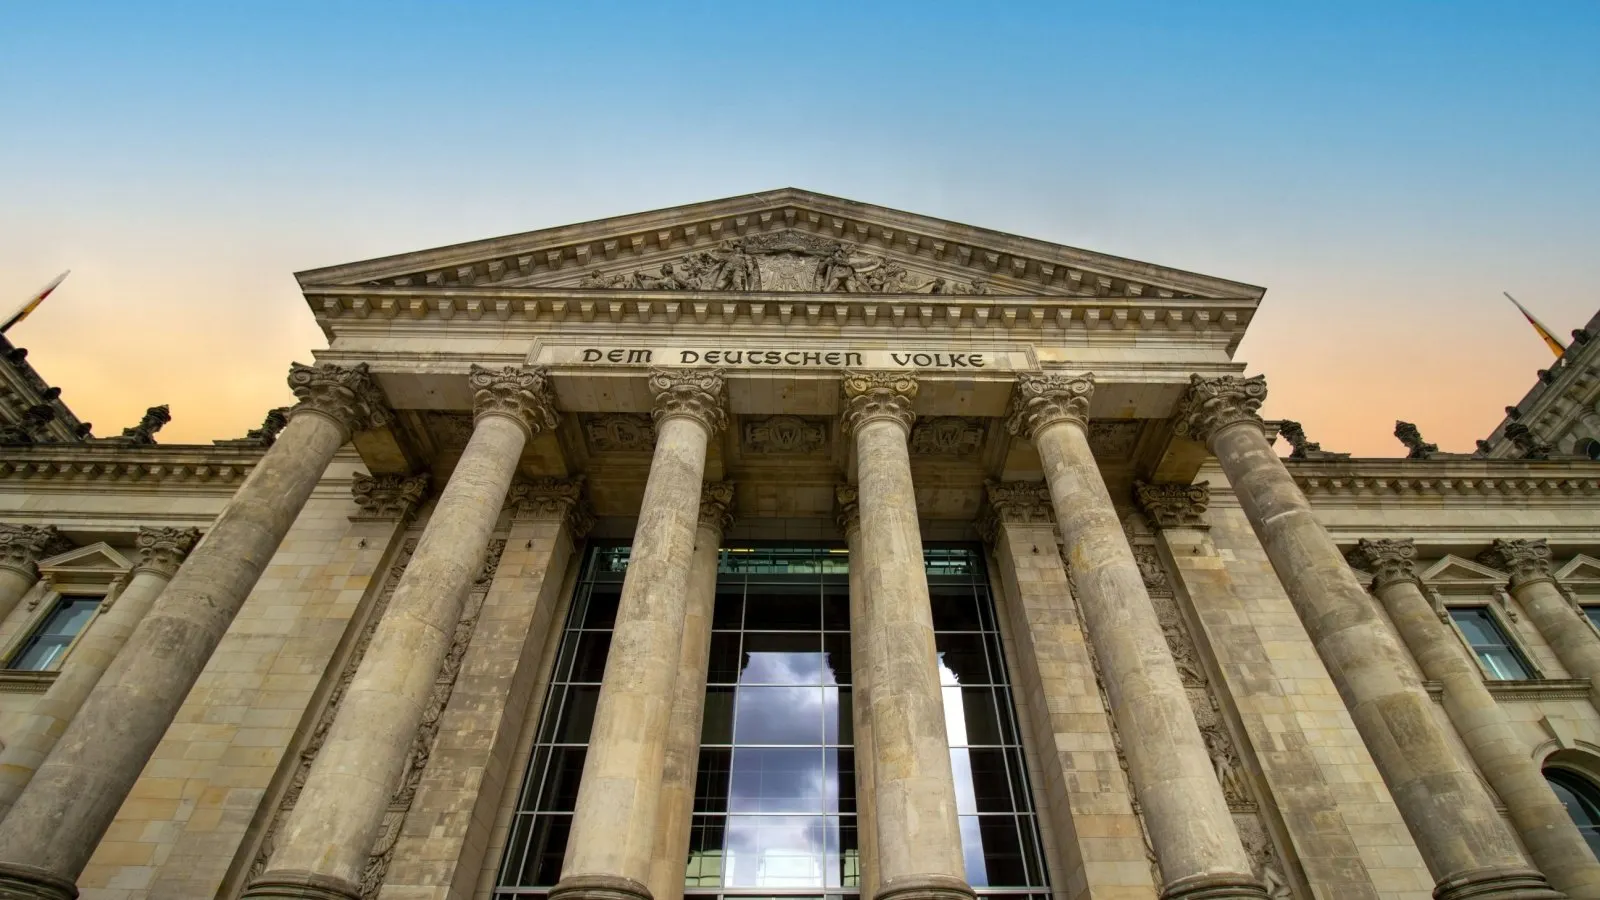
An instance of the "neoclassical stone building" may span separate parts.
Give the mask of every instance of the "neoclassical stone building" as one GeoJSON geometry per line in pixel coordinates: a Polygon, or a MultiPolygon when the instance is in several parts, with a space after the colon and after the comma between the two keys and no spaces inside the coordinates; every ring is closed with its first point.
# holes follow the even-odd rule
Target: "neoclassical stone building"
{"type": "Polygon", "coordinates": [[[164,407],[115,438],[97,438],[9,343],[0,357],[0,898],[379,898],[383,900],[680,900],[685,897],[965,899],[970,898],[1600,898],[1600,462],[1600,344],[1584,332],[1473,454],[1442,452],[1403,422],[1394,459],[1358,459],[1320,449],[1295,423],[1261,421],[1267,383],[1233,355],[1265,292],[1243,284],[795,190],[781,190],[303,272],[299,283],[330,347],[288,373],[295,400],[245,437],[202,446],[159,443],[164,407]]]}

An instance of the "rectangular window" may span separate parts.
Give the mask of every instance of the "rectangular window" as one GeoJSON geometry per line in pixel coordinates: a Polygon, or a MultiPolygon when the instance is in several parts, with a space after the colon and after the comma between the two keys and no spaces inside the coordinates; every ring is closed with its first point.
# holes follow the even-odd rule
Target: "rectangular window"
{"type": "Polygon", "coordinates": [[[1600,606],[1583,606],[1582,608],[1585,615],[1596,628],[1600,628],[1600,606]]]}
{"type": "Polygon", "coordinates": [[[1531,668],[1486,607],[1461,607],[1449,609],[1450,615],[1491,677],[1497,680],[1526,680],[1532,678],[1531,668]]]}
{"type": "Polygon", "coordinates": [[[101,597],[63,596],[57,602],[51,612],[33,632],[9,661],[7,668],[14,670],[41,671],[53,670],[59,666],[61,658],[73,641],[91,620],[100,606],[101,597]]]}

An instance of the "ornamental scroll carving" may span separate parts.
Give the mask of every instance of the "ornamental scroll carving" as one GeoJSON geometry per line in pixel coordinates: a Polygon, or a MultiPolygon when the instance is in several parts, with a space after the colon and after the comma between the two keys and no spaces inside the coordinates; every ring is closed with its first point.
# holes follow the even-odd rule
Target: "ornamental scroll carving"
{"type": "Polygon", "coordinates": [[[733,482],[713,482],[703,485],[699,508],[698,521],[699,526],[709,528],[721,534],[726,532],[733,522],[732,507],[735,489],[733,482]]]}
{"type": "Polygon", "coordinates": [[[583,499],[585,476],[579,475],[567,479],[548,477],[514,481],[509,491],[506,503],[514,519],[542,518],[564,520],[572,532],[575,540],[583,538],[593,526],[595,518],[583,499]]]}
{"type": "Polygon", "coordinates": [[[713,435],[723,430],[727,423],[725,379],[723,369],[666,369],[654,368],[650,370],[649,387],[654,397],[652,417],[658,428],[666,418],[681,416],[696,419],[713,435]]]}
{"type": "Polygon", "coordinates": [[[822,448],[826,442],[826,428],[824,424],[789,415],[778,415],[745,423],[743,433],[745,447],[752,452],[776,454],[799,454],[810,453],[822,448]]]}
{"type": "Polygon", "coordinates": [[[426,493],[429,479],[428,475],[406,476],[388,474],[375,476],[357,473],[352,480],[352,497],[358,508],[355,518],[364,519],[403,519],[411,513],[422,500],[426,493]]]}
{"type": "Polygon", "coordinates": [[[655,268],[640,269],[627,273],[606,273],[594,268],[577,285],[586,289],[682,291],[791,291],[832,293],[921,293],[941,295],[985,295],[991,291],[981,279],[963,281],[939,277],[921,278],[889,258],[864,250],[855,243],[834,241],[801,232],[777,232],[724,241],[714,249],[686,253],[655,268]]]}
{"type": "Polygon", "coordinates": [[[1051,374],[1022,374],[1018,379],[1012,396],[1007,426],[1010,433],[1032,441],[1042,428],[1057,422],[1073,422],[1084,428],[1088,426],[1089,408],[1095,385],[1093,373],[1079,375],[1051,374]]]}
{"type": "Polygon", "coordinates": [[[73,545],[52,526],[19,526],[0,523],[0,565],[26,573],[31,578],[38,578],[37,562],[61,554],[73,549],[73,545]]]}
{"type": "Polygon", "coordinates": [[[985,434],[984,419],[954,416],[940,416],[923,419],[917,422],[910,435],[910,452],[921,455],[965,456],[980,450],[985,434]]]}
{"type": "Polygon", "coordinates": [[[306,410],[314,410],[331,418],[351,432],[382,427],[392,421],[394,415],[372,377],[367,364],[360,363],[346,368],[326,362],[312,367],[293,362],[288,379],[289,386],[299,402],[288,414],[292,416],[306,410]]]}
{"type": "Polygon", "coordinates": [[[1266,378],[1260,375],[1251,377],[1227,376],[1208,378],[1193,374],[1189,390],[1180,402],[1175,420],[1175,433],[1202,443],[1208,442],[1219,430],[1242,422],[1265,427],[1257,412],[1267,396],[1266,378]]]}
{"type": "Polygon", "coordinates": [[[548,379],[548,370],[543,368],[532,369],[509,366],[496,370],[474,365],[469,369],[468,384],[473,393],[474,419],[480,420],[487,415],[502,415],[512,418],[534,435],[555,429],[559,421],[548,379]]]}
{"type": "Polygon", "coordinates": [[[848,534],[859,527],[859,493],[856,485],[846,484],[840,484],[835,487],[836,513],[836,520],[840,530],[848,534]]]}
{"type": "Polygon", "coordinates": [[[1495,539],[1490,548],[1478,555],[1477,562],[1511,574],[1510,581],[1513,590],[1530,581],[1551,580],[1552,553],[1545,539],[1495,539]]]}
{"type": "Polygon", "coordinates": [[[140,527],[134,542],[138,555],[138,561],[133,568],[134,572],[148,570],[170,580],[174,576],[189,552],[193,549],[200,536],[199,528],[140,527]]]}
{"type": "Polygon", "coordinates": [[[1186,528],[1203,529],[1208,528],[1205,517],[1209,502],[1209,482],[1190,484],[1164,482],[1156,483],[1135,481],[1135,498],[1144,515],[1159,528],[1186,528]]]}
{"type": "Polygon", "coordinates": [[[1373,574],[1375,587],[1382,587],[1397,581],[1410,581],[1424,587],[1417,576],[1414,565],[1417,554],[1413,539],[1361,539],[1346,557],[1351,566],[1373,574]]]}
{"type": "Polygon", "coordinates": [[[870,421],[884,418],[894,421],[910,432],[917,418],[911,408],[918,391],[918,384],[914,375],[908,372],[846,372],[843,381],[846,404],[843,420],[846,433],[850,433],[870,421]]]}
{"type": "Polygon", "coordinates": [[[985,543],[992,544],[998,539],[1000,526],[1007,523],[1024,524],[1053,524],[1055,520],[1047,485],[1043,482],[1014,481],[1010,482],[986,481],[985,492],[988,502],[987,511],[978,519],[977,528],[985,543]]]}

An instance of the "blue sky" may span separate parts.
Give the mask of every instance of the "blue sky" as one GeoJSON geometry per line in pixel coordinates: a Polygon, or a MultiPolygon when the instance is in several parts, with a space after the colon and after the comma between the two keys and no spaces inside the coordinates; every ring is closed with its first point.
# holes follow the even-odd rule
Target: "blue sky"
{"type": "Polygon", "coordinates": [[[0,296],[22,296],[64,267],[75,271],[58,296],[12,335],[102,434],[133,422],[151,402],[174,404],[167,439],[207,439],[241,433],[283,397],[282,371],[322,342],[290,277],[294,270],[788,184],[1267,286],[1267,300],[1239,355],[1274,386],[1269,414],[1297,418],[1328,448],[1393,455],[1392,420],[1406,417],[1448,449],[1471,449],[1550,359],[1498,292],[1510,289],[1564,335],[1600,305],[1600,3],[874,4],[336,4],[8,4],[0,16],[0,226],[0,296]],[[190,341],[208,352],[151,360],[151,347],[190,341]]]}

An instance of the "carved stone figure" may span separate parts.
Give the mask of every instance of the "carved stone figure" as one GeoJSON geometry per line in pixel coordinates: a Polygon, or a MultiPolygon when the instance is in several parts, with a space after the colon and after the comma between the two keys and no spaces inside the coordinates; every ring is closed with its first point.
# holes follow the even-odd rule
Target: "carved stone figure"
{"type": "Polygon", "coordinates": [[[1202,735],[1208,754],[1211,759],[1217,779],[1223,790],[1230,807],[1254,805],[1246,789],[1241,769],[1231,746],[1231,742],[1219,727],[1202,727],[1202,735]]]}
{"type": "Polygon", "coordinates": [[[629,277],[618,274],[605,274],[596,269],[586,274],[577,287],[589,289],[601,289],[622,287],[628,285],[629,277]]]}
{"type": "Polygon", "coordinates": [[[840,245],[818,263],[816,270],[816,289],[820,292],[859,292],[860,283],[846,246],[840,245]]]}
{"type": "Polygon", "coordinates": [[[728,241],[719,248],[723,257],[716,266],[712,276],[711,289],[718,290],[745,291],[761,291],[761,273],[759,265],[754,257],[746,251],[744,245],[728,241]]]}
{"type": "Polygon", "coordinates": [[[1428,459],[1439,450],[1438,445],[1424,441],[1417,426],[1412,423],[1396,420],[1394,434],[1408,449],[1407,459],[1428,459]]]}

